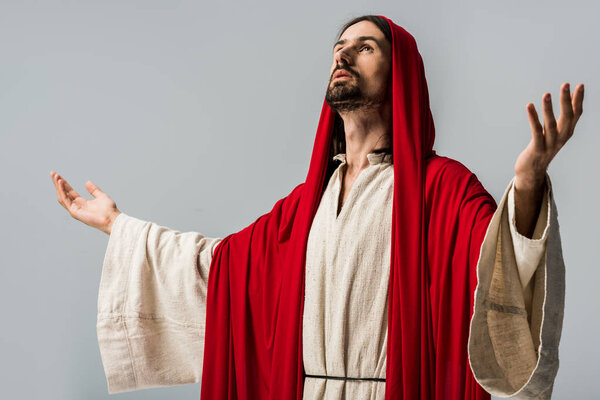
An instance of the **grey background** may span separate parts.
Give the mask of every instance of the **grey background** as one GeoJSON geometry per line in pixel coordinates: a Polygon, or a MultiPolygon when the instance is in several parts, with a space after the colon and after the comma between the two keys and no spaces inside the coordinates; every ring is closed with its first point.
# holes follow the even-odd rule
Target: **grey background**
{"type": "Polygon", "coordinates": [[[0,383],[2,398],[89,399],[197,399],[200,384],[108,395],[96,337],[97,292],[108,236],[75,220],[57,203],[49,172],[56,169],[86,198],[85,180],[90,179],[113,198],[124,213],[176,229],[221,237],[247,226],[305,178],[331,64],[331,48],[339,26],[349,18],[366,13],[384,14],[415,35],[425,65],[437,134],[436,149],[441,154],[457,159],[473,170],[498,201],[513,174],[514,161],[531,136],[525,106],[531,100],[539,111],[543,92],[551,92],[558,113],[558,89],[564,81],[586,84],[584,112],[572,139],[550,166],[558,206],[567,272],[566,312],[554,398],[592,399],[597,385],[600,329],[598,284],[600,276],[596,255],[599,246],[598,175],[600,171],[598,123],[600,7],[592,2],[380,1],[211,3],[184,1],[0,1],[0,217],[3,225],[0,231],[0,383]]]}

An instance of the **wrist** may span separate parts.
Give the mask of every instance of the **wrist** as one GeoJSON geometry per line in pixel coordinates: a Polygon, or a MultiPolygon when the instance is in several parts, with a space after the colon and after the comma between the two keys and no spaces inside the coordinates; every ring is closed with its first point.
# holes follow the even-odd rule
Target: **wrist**
{"type": "Polygon", "coordinates": [[[106,233],[109,235],[111,234],[113,225],[114,225],[114,222],[121,213],[117,208],[115,211],[111,213],[108,217],[108,221],[106,224],[104,231],[106,233]]]}
{"type": "Polygon", "coordinates": [[[522,192],[538,192],[542,190],[545,183],[545,174],[540,174],[529,176],[518,175],[516,175],[514,186],[516,191],[522,192]]]}
{"type": "Polygon", "coordinates": [[[514,197],[515,213],[514,215],[517,232],[526,237],[531,239],[534,231],[535,225],[539,212],[544,191],[545,179],[545,175],[542,179],[536,178],[522,179],[522,176],[517,176],[514,185],[514,197]]]}

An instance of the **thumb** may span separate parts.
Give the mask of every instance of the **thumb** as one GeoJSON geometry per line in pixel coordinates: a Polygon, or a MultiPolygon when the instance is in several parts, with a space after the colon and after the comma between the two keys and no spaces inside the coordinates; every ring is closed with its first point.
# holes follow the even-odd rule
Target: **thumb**
{"type": "Polygon", "coordinates": [[[91,195],[95,198],[104,193],[100,190],[100,188],[95,185],[92,181],[88,180],[86,183],[86,188],[91,195]]]}

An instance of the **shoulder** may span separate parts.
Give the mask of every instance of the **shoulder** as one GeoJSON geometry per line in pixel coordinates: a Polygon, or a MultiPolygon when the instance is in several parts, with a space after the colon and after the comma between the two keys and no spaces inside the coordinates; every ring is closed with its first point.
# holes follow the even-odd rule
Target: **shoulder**
{"type": "Polygon", "coordinates": [[[470,175],[474,175],[465,165],[458,161],[444,156],[435,155],[430,157],[426,160],[426,175],[436,178],[455,179],[465,178],[469,179],[470,175]]]}
{"type": "Polygon", "coordinates": [[[435,155],[426,159],[426,184],[428,188],[431,185],[436,186],[440,184],[444,186],[451,185],[453,186],[463,184],[467,184],[470,180],[477,179],[474,173],[473,173],[464,165],[458,161],[451,158],[435,155]]]}
{"type": "Polygon", "coordinates": [[[475,197],[480,197],[484,198],[488,201],[494,202],[493,198],[485,189],[475,174],[459,161],[446,157],[435,155],[427,159],[426,164],[426,177],[425,175],[427,198],[440,197],[447,199],[452,198],[459,202],[475,197]]]}

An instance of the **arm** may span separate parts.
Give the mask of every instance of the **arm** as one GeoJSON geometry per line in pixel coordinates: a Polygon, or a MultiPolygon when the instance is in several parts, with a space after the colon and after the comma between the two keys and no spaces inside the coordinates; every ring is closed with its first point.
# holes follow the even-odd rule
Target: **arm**
{"type": "Polygon", "coordinates": [[[168,386],[200,382],[202,374],[207,283],[212,254],[220,239],[208,238],[194,232],[182,233],[121,213],[114,222],[103,265],[98,298],[98,311],[97,330],[99,346],[107,380],[109,394],[148,388],[168,386]]]}
{"type": "Polygon", "coordinates": [[[582,113],[583,91],[582,83],[576,88],[575,93],[571,96],[569,84],[565,82],[560,89],[561,114],[557,123],[553,114],[550,94],[546,93],[542,98],[543,106],[544,127],[542,127],[532,102],[527,105],[528,116],[532,133],[531,141],[518,157],[515,166],[516,177],[511,185],[508,201],[509,209],[509,223],[515,255],[527,311],[531,316],[531,302],[533,294],[530,283],[543,252],[546,238],[545,234],[534,239],[534,231],[539,228],[540,223],[546,222],[544,233],[547,233],[548,198],[542,203],[542,199],[549,190],[548,185],[547,168],[554,157],[572,136],[577,122],[582,113]]]}
{"type": "Polygon", "coordinates": [[[575,93],[571,96],[569,84],[565,83],[561,88],[560,93],[561,115],[557,123],[553,114],[550,94],[546,93],[542,98],[543,106],[544,126],[542,127],[532,102],[527,105],[528,116],[532,133],[532,140],[519,156],[515,165],[516,176],[510,190],[508,202],[509,206],[509,223],[515,255],[527,311],[531,314],[532,287],[529,283],[534,274],[542,254],[546,236],[537,240],[531,240],[542,216],[547,216],[547,197],[543,204],[542,199],[548,190],[547,168],[552,160],[573,134],[575,125],[582,113],[583,91],[582,83],[576,88],[575,93]]]}
{"type": "Polygon", "coordinates": [[[490,393],[497,396],[525,399],[550,399],[558,365],[558,347],[561,335],[564,306],[564,267],[556,209],[546,171],[550,162],[572,135],[576,123],[582,113],[583,85],[579,85],[574,94],[570,96],[568,83],[561,87],[560,99],[562,112],[558,122],[554,119],[549,93],[543,96],[544,127],[540,123],[532,103],[527,105],[532,134],[532,140],[518,158],[515,167],[514,187],[510,185],[490,223],[482,246],[477,269],[478,282],[469,338],[469,361],[476,380],[490,393]],[[523,266],[523,259],[533,249],[521,249],[521,245],[533,245],[537,241],[542,246],[539,257],[532,257],[523,266]],[[514,195],[514,213],[510,209],[510,194],[514,195]],[[548,205],[541,202],[547,189],[548,205]],[[540,234],[544,221],[547,225],[540,234]],[[547,218],[542,217],[547,211],[547,218]]]}
{"type": "Polygon", "coordinates": [[[550,221],[549,219],[551,206],[550,204],[551,196],[549,188],[549,176],[548,183],[545,183],[545,189],[542,195],[541,203],[539,213],[535,216],[533,233],[529,237],[525,236],[518,232],[515,215],[515,197],[514,178],[509,185],[507,203],[508,211],[507,215],[512,243],[506,243],[506,245],[511,246],[513,251],[523,293],[527,315],[531,315],[532,290],[533,284],[532,279],[546,249],[546,245],[549,229],[550,221]]]}
{"type": "Polygon", "coordinates": [[[111,198],[90,181],[86,182],[86,189],[95,199],[89,200],[82,197],[58,174],[51,172],[59,203],[76,219],[110,235],[103,266],[98,298],[97,332],[101,355],[107,379],[109,394],[153,387],[177,385],[201,381],[205,332],[204,331],[208,275],[214,249],[220,241],[192,232],[183,233],[131,217],[120,212],[111,198]]]}
{"type": "MultiPolygon", "coordinates": [[[[564,307],[564,263],[562,255],[556,205],[552,197],[551,185],[548,178],[548,208],[547,225],[542,234],[546,243],[542,248],[538,264],[533,264],[534,272],[524,289],[521,269],[518,263],[518,243],[513,243],[514,234],[510,225],[509,193],[512,185],[508,187],[488,227],[481,249],[477,267],[477,287],[475,293],[473,316],[471,322],[468,348],[470,365],[477,382],[488,392],[495,396],[523,399],[550,399],[558,367],[558,347],[562,330],[564,307]],[[525,289],[533,296],[528,300],[524,295],[525,289]]],[[[535,238],[545,223],[540,222],[533,233],[535,238]]]]}

